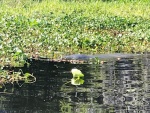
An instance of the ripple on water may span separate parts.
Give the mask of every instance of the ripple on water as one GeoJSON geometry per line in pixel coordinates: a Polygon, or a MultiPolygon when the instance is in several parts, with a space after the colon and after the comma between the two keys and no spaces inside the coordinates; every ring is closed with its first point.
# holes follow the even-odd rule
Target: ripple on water
{"type": "MultiPolygon", "coordinates": [[[[15,112],[22,112],[20,111],[43,113],[71,113],[75,112],[84,113],[131,113],[143,112],[148,113],[150,112],[150,106],[149,108],[150,100],[150,55],[144,56],[141,57],[116,59],[110,60],[106,63],[102,64],[64,64],[62,63],[52,64],[49,62],[45,62],[33,60],[29,68],[23,68],[23,71],[33,73],[37,78],[37,82],[33,84],[25,84],[21,87],[14,87],[13,95],[5,94],[1,94],[0,98],[1,104],[1,108],[2,112],[6,112],[10,111],[15,112]],[[84,76],[85,83],[80,86],[75,86],[71,85],[69,81],[72,77],[70,70],[75,67],[79,69],[84,73],[85,77],[84,76]]],[[[7,91],[11,91],[11,87],[8,88],[7,91]]]]}

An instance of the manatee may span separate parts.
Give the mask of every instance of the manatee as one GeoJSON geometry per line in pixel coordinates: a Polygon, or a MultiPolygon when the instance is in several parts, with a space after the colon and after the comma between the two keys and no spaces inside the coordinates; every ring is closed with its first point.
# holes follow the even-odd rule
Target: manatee
{"type": "Polygon", "coordinates": [[[70,60],[88,60],[95,57],[91,55],[79,54],[74,54],[72,55],[68,55],[63,57],[63,59],[70,60]]]}
{"type": "Polygon", "coordinates": [[[119,53],[114,53],[110,54],[99,54],[93,55],[79,54],[75,54],[64,56],[63,59],[70,60],[87,60],[95,58],[104,59],[120,58],[129,58],[134,57],[140,55],[138,54],[133,54],[119,53]]]}

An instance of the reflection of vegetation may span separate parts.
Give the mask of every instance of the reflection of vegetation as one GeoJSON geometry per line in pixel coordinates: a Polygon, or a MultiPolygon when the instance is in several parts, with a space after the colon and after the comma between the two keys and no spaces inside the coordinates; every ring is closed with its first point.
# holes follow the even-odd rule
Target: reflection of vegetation
{"type": "Polygon", "coordinates": [[[63,113],[71,113],[72,111],[71,103],[67,103],[64,101],[60,101],[61,111],[63,113]]]}
{"type": "Polygon", "coordinates": [[[36,79],[32,74],[28,73],[24,73],[20,70],[19,72],[12,72],[4,70],[0,70],[0,88],[5,87],[5,85],[11,83],[12,84],[17,83],[20,87],[24,84],[23,83],[33,83],[37,80],[36,79]],[[20,81],[23,82],[20,86],[20,84],[19,83],[20,81]]]}
{"type": "Polygon", "coordinates": [[[5,101],[7,99],[3,96],[0,96],[0,101],[5,101]]]}
{"type": "Polygon", "coordinates": [[[5,112],[4,103],[6,101],[8,101],[5,96],[0,96],[0,113],[7,113],[7,109],[5,112]]]}
{"type": "Polygon", "coordinates": [[[71,80],[71,84],[74,85],[80,85],[84,83],[84,80],[80,78],[72,78],[71,80]]]}
{"type": "Polygon", "coordinates": [[[106,108],[102,106],[96,104],[88,103],[81,102],[79,103],[74,103],[68,102],[64,100],[62,100],[61,102],[60,100],[60,104],[61,112],[64,113],[75,113],[73,112],[82,113],[115,113],[115,111],[114,106],[110,106],[109,108],[106,108]]]}

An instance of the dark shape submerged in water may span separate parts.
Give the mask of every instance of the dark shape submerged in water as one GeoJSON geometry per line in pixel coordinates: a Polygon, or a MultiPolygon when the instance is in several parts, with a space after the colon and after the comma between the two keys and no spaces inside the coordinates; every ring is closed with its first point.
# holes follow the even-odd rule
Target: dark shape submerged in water
{"type": "Polygon", "coordinates": [[[101,54],[93,55],[79,54],[68,55],[63,57],[63,59],[70,60],[87,60],[95,58],[104,59],[120,58],[129,58],[137,56],[137,54],[129,54],[119,53],[115,53],[113,54],[101,54]]]}
{"type": "Polygon", "coordinates": [[[95,58],[91,55],[79,54],[74,54],[72,55],[68,55],[64,57],[63,58],[63,59],[70,60],[87,60],[93,58],[95,58]]]}

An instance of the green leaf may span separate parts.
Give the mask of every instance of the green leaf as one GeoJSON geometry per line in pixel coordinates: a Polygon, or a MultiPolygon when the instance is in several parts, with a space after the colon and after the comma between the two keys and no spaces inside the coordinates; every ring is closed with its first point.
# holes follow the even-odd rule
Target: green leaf
{"type": "Polygon", "coordinates": [[[84,83],[84,80],[82,79],[76,79],[72,78],[71,80],[71,84],[74,85],[80,85],[84,83]]]}
{"type": "Polygon", "coordinates": [[[73,75],[73,77],[78,77],[76,78],[84,77],[84,75],[80,70],[76,69],[72,69],[71,71],[73,75]]]}
{"type": "Polygon", "coordinates": [[[24,76],[26,78],[30,77],[32,75],[29,73],[25,73],[24,76]]]}

